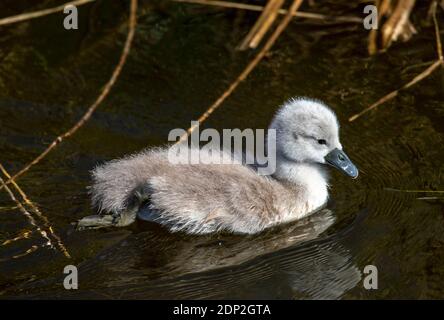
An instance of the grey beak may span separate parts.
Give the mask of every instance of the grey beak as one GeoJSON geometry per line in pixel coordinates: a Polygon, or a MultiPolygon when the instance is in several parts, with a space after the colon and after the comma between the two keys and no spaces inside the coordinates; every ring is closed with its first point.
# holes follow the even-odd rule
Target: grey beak
{"type": "Polygon", "coordinates": [[[357,178],[358,174],[359,173],[357,168],[351,161],[347,155],[343,151],[338,149],[339,148],[335,148],[325,156],[325,158],[326,162],[336,168],[353,178],[357,178]]]}

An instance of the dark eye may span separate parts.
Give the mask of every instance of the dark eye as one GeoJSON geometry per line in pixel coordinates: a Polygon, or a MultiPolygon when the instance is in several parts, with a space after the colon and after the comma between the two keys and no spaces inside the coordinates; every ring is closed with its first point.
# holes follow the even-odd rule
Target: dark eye
{"type": "Polygon", "coordinates": [[[328,144],[327,143],[325,139],[320,139],[318,140],[317,140],[319,144],[324,145],[328,144]]]}

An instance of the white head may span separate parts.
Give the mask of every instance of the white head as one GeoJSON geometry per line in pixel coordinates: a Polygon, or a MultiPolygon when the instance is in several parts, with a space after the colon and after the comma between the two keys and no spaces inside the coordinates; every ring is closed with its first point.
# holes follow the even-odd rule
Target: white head
{"type": "Polygon", "coordinates": [[[357,169],[342,150],[342,146],[339,140],[339,125],[336,117],[333,111],[320,101],[304,98],[298,98],[290,100],[281,107],[270,124],[270,129],[276,129],[276,149],[277,159],[287,163],[304,164],[323,164],[327,163],[339,169],[353,178],[357,177],[358,173],[357,169]]]}

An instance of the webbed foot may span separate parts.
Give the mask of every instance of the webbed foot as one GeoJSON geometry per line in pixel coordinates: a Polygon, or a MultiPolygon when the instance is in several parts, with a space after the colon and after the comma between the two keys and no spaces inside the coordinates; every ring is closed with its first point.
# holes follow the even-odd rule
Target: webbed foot
{"type": "Polygon", "coordinates": [[[133,191],[132,196],[128,200],[126,206],[126,210],[119,212],[111,214],[103,215],[95,215],[87,216],[79,220],[76,224],[76,230],[92,229],[96,229],[110,227],[124,227],[129,225],[135,222],[139,208],[140,208],[141,204],[149,200],[150,196],[150,186],[145,184],[138,187],[133,191]]]}
{"type": "Polygon", "coordinates": [[[92,216],[87,216],[77,221],[76,225],[76,229],[78,230],[93,229],[97,229],[106,227],[110,227],[115,225],[115,219],[116,218],[111,215],[90,215],[92,216]]]}
{"type": "Polygon", "coordinates": [[[136,212],[133,210],[129,210],[123,212],[119,214],[107,215],[95,215],[87,216],[79,220],[76,224],[76,229],[78,230],[93,229],[97,229],[109,227],[123,227],[127,226],[131,224],[135,221],[136,217],[136,212]]]}

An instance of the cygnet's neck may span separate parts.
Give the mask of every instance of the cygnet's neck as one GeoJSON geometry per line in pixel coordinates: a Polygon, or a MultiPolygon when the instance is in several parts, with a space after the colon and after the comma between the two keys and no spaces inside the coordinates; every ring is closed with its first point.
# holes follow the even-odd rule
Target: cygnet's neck
{"type": "Polygon", "coordinates": [[[304,189],[307,199],[312,207],[316,208],[321,206],[328,200],[328,177],[326,169],[320,164],[295,162],[287,159],[284,157],[278,157],[276,165],[276,170],[273,176],[277,179],[297,189],[304,189]]]}

